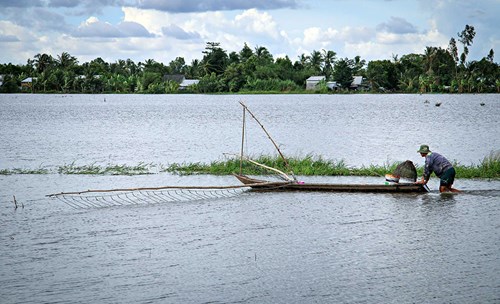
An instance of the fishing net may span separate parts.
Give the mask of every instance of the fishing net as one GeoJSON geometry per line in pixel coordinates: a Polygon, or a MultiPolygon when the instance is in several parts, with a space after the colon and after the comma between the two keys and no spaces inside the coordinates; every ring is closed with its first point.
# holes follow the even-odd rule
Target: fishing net
{"type": "Polygon", "coordinates": [[[71,207],[78,209],[87,208],[98,208],[129,205],[154,204],[172,202],[180,202],[215,199],[225,198],[237,196],[249,189],[249,185],[243,185],[239,186],[218,186],[212,187],[208,186],[204,187],[171,187],[149,188],[122,189],[102,190],[90,190],[79,192],[65,192],[47,195],[47,196],[60,201],[71,207]]]}
{"type": "Polygon", "coordinates": [[[404,178],[410,180],[414,182],[417,180],[417,171],[412,161],[408,160],[406,160],[406,161],[398,165],[392,174],[394,176],[404,178]]]}

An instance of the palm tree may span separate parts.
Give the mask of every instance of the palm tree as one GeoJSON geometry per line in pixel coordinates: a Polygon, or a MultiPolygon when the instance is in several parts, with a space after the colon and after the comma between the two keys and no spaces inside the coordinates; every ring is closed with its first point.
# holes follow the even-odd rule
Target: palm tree
{"type": "Polygon", "coordinates": [[[319,74],[321,72],[322,58],[321,52],[315,50],[314,49],[309,58],[309,65],[314,71],[314,72],[319,74]]]}
{"type": "Polygon", "coordinates": [[[323,63],[323,73],[327,78],[328,80],[331,76],[333,71],[333,66],[335,62],[336,58],[336,52],[332,51],[327,51],[323,49],[322,57],[323,63]]]}
{"type": "Polygon", "coordinates": [[[273,57],[267,49],[268,48],[262,47],[258,47],[258,45],[255,49],[255,55],[257,58],[259,63],[264,65],[268,64],[272,64],[274,61],[273,57]]]}
{"type": "Polygon", "coordinates": [[[57,56],[56,62],[60,68],[67,69],[72,67],[78,64],[78,62],[76,58],[72,56],[68,53],[67,52],[63,52],[62,54],[57,56]]]}
{"type": "Polygon", "coordinates": [[[433,62],[436,55],[436,48],[434,47],[426,47],[424,54],[424,60],[425,68],[425,72],[429,75],[433,73],[433,62]]]}
{"type": "Polygon", "coordinates": [[[53,60],[52,56],[44,53],[45,54],[38,54],[34,56],[35,60],[34,60],[36,68],[38,73],[43,73],[53,62],[53,60]]]}

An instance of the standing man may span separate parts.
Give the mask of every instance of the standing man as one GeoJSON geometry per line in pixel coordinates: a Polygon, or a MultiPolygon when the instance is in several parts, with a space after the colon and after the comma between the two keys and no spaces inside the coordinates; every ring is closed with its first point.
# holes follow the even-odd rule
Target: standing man
{"type": "Polygon", "coordinates": [[[455,177],[456,172],[451,163],[443,156],[435,152],[431,152],[428,145],[421,145],[419,150],[417,152],[421,154],[422,157],[425,157],[425,163],[424,174],[421,180],[416,183],[422,184],[426,185],[433,171],[440,179],[440,192],[460,192],[459,190],[452,188],[455,177]]]}

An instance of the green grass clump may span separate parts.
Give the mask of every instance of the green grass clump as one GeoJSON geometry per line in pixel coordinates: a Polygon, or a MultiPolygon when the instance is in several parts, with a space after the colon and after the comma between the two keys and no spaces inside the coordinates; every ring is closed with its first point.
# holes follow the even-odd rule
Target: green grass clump
{"type": "MultiPolygon", "coordinates": [[[[166,172],[183,175],[203,174],[222,175],[227,175],[231,174],[235,172],[239,172],[240,165],[239,160],[235,159],[231,159],[227,161],[214,161],[209,164],[199,163],[201,162],[193,163],[185,163],[181,164],[173,163],[161,170],[161,172],[166,172]]],[[[246,164],[245,167],[249,167],[246,164]]],[[[248,171],[253,172],[255,171],[248,171]]],[[[253,173],[246,173],[251,174],[253,173]]]]}
{"type": "Polygon", "coordinates": [[[121,165],[115,165],[101,166],[94,163],[89,165],[83,165],[79,166],[73,163],[60,166],[57,170],[59,174],[77,174],[100,175],[135,175],[150,174],[150,164],[141,163],[135,166],[121,165]]]}
{"type": "MultiPolygon", "coordinates": [[[[375,165],[363,166],[359,168],[347,166],[343,160],[338,161],[326,160],[321,157],[319,157],[309,155],[303,158],[289,158],[288,161],[291,169],[296,175],[311,176],[381,176],[394,171],[396,167],[400,162],[389,163],[379,166],[375,165]]],[[[208,164],[201,163],[173,164],[162,170],[166,172],[183,175],[200,174],[227,175],[240,172],[240,163],[239,159],[235,158],[224,161],[215,161],[208,164]]],[[[500,151],[490,153],[479,165],[464,166],[459,164],[454,164],[457,173],[456,178],[500,178],[500,151]]],[[[284,161],[280,157],[268,156],[260,156],[254,160],[259,163],[282,171],[286,173],[290,171],[285,165],[284,161]]],[[[249,175],[258,175],[271,173],[270,171],[245,161],[244,160],[241,173],[249,175]]],[[[418,176],[423,176],[423,166],[416,165],[418,176]]]]}
{"type": "Polygon", "coordinates": [[[44,168],[32,169],[27,169],[16,168],[12,169],[1,169],[0,171],[0,175],[4,175],[23,174],[48,174],[49,172],[49,170],[44,168]]]}
{"type": "MultiPolygon", "coordinates": [[[[182,175],[202,174],[219,175],[228,175],[240,172],[240,161],[238,157],[221,161],[213,161],[207,164],[198,162],[194,163],[171,164],[167,166],[142,163],[134,166],[126,165],[110,165],[102,166],[95,163],[88,165],[65,164],[54,169],[39,168],[35,169],[0,169],[0,175],[27,174],[48,174],[52,173],[67,174],[108,175],[134,175],[151,174],[153,166],[157,168],[156,172],[165,172],[182,175]]],[[[295,175],[310,176],[381,176],[394,171],[399,162],[389,163],[379,166],[375,165],[363,166],[359,168],[347,166],[343,160],[337,161],[327,160],[319,156],[306,155],[308,156],[288,158],[288,162],[295,175]]],[[[466,166],[455,163],[456,178],[500,178],[500,150],[489,153],[479,164],[466,166]]],[[[285,162],[280,157],[263,155],[256,158],[252,157],[256,162],[282,171],[290,174],[290,169],[286,167],[285,162]]],[[[244,160],[242,167],[243,174],[252,175],[265,175],[273,172],[244,160]]],[[[418,176],[423,176],[423,166],[416,165],[418,176]]]]}
{"type": "Polygon", "coordinates": [[[496,150],[498,151],[493,151],[487,156],[477,165],[464,166],[460,165],[455,166],[457,178],[500,178],[500,150],[496,150]]]}
{"type": "MultiPolygon", "coordinates": [[[[362,171],[358,172],[350,168],[342,161],[336,162],[322,159],[321,157],[314,157],[309,155],[304,158],[289,158],[288,162],[292,171],[298,175],[314,175],[318,176],[327,175],[363,175],[362,171]]],[[[236,173],[240,171],[240,160],[236,158],[223,161],[214,161],[209,164],[198,163],[184,164],[172,164],[163,170],[166,172],[185,175],[198,174],[203,174],[226,175],[236,173]]],[[[278,157],[264,155],[254,159],[258,163],[277,169],[286,173],[290,171],[286,166],[282,158],[278,157]]],[[[246,161],[242,163],[242,170],[243,174],[254,175],[269,174],[270,171],[246,161]]]]}

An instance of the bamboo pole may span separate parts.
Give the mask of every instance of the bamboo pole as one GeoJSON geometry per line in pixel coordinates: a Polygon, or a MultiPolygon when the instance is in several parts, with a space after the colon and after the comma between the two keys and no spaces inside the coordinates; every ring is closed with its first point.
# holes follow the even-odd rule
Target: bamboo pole
{"type": "MultiPolygon", "coordinates": [[[[242,158],[251,163],[277,173],[283,176],[286,180],[291,181],[295,181],[295,178],[293,178],[287,175],[287,174],[280,170],[257,162],[245,156],[241,156],[242,158]]],[[[225,155],[232,155],[236,156],[236,154],[233,154],[225,153],[225,155]]],[[[241,173],[240,174],[241,176],[241,173]]]]}
{"type": "Polygon", "coordinates": [[[252,117],[260,126],[263,130],[267,136],[268,138],[273,144],[278,152],[280,156],[283,160],[285,164],[285,165],[291,172],[290,167],[290,166],[287,160],[284,156],[283,154],[276,143],[272,138],[268,131],[267,131],[263,125],[249,109],[241,100],[240,102],[239,102],[242,106],[252,117]]]}
{"type": "Polygon", "coordinates": [[[243,160],[244,146],[245,133],[246,119],[246,111],[244,107],[243,108],[243,116],[242,121],[243,119],[242,126],[242,139],[240,155],[240,176],[242,173],[243,160]]]}

